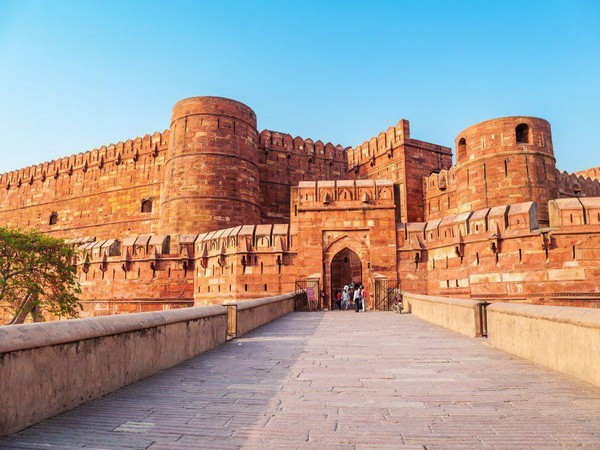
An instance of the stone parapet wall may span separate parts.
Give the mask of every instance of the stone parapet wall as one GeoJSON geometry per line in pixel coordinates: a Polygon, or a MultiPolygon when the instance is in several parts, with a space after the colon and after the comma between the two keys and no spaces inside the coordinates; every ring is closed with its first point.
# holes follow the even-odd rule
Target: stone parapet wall
{"type": "Polygon", "coordinates": [[[600,311],[586,308],[580,308],[496,303],[487,307],[488,341],[491,346],[548,367],[554,370],[576,377],[594,385],[600,387],[600,311]]]}
{"type": "Polygon", "coordinates": [[[227,337],[227,312],[222,305],[200,308],[187,308],[174,311],[143,313],[55,322],[0,327],[0,388],[2,395],[0,406],[0,437],[12,433],[132,383],[224,343],[227,337]]]}
{"type": "Polygon", "coordinates": [[[404,292],[403,297],[403,302],[410,313],[424,320],[449,329],[456,332],[472,337],[478,337],[482,335],[482,319],[480,306],[483,302],[470,300],[422,295],[404,292]]]}
{"type": "MultiPolygon", "coordinates": [[[[236,317],[236,327],[235,336],[241,336],[277,318],[294,311],[295,305],[295,301],[299,294],[293,293],[277,296],[239,302],[234,304],[236,317]]],[[[228,307],[233,306],[228,303],[228,307]]]]}
{"type": "Polygon", "coordinates": [[[598,350],[600,346],[600,310],[585,308],[516,304],[511,304],[489,300],[493,303],[483,307],[484,302],[410,293],[405,291],[403,295],[405,306],[410,313],[426,321],[472,337],[480,337],[483,330],[487,336],[487,343],[491,346],[585,381],[594,385],[600,387],[600,360],[598,350]]]}
{"type": "Polygon", "coordinates": [[[239,303],[230,303],[227,307],[218,305],[157,312],[0,327],[0,388],[2,395],[0,406],[0,437],[13,433],[45,419],[61,413],[200,354],[227,342],[229,323],[237,323],[237,335],[242,335],[264,324],[293,311],[296,298],[302,294],[291,293],[284,295],[239,303]]]}
{"type": "Polygon", "coordinates": [[[410,291],[430,294],[534,303],[596,307],[600,307],[600,200],[595,198],[551,200],[549,208],[552,228],[540,228],[537,219],[537,205],[532,202],[500,206],[445,217],[427,222],[398,224],[398,269],[402,288],[410,291]]]}
{"type": "Polygon", "coordinates": [[[288,224],[265,224],[263,225],[246,225],[219,230],[199,235],[195,240],[194,298],[197,305],[220,303],[229,299],[250,299],[261,298],[267,295],[280,294],[295,290],[297,246],[297,230],[288,224]]]}

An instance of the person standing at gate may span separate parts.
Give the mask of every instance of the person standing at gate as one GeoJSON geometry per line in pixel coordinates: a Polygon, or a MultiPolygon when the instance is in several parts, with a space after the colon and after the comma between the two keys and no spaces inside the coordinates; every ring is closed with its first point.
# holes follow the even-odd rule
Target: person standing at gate
{"type": "Polygon", "coordinates": [[[367,293],[363,285],[360,287],[361,295],[361,300],[363,312],[366,312],[366,307],[367,293]]]}
{"type": "Polygon", "coordinates": [[[357,314],[360,310],[361,304],[361,291],[360,287],[357,287],[354,292],[353,301],[354,299],[355,306],[355,310],[357,314]]]}
{"type": "Polygon", "coordinates": [[[347,310],[350,299],[350,295],[348,289],[348,285],[344,286],[342,293],[342,305],[344,305],[345,310],[347,310]]]}

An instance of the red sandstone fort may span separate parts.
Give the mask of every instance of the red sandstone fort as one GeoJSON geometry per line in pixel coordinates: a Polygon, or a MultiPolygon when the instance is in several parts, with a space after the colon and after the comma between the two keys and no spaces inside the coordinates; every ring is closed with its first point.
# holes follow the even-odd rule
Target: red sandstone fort
{"type": "Polygon", "coordinates": [[[0,175],[0,226],[30,228],[63,238],[79,249],[78,270],[85,316],[167,309],[268,296],[291,291],[308,282],[320,286],[322,307],[330,308],[334,291],[353,280],[367,286],[369,309],[386,309],[384,292],[394,287],[413,292],[503,301],[600,307],[600,167],[573,174],[557,170],[549,122],[535,117],[511,117],[489,120],[464,129],[456,137],[456,165],[452,164],[452,149],[412,138],[408,120],[402,120],[352,149],[268,130],[258,132],[255,111],[237,101],[215,97],[193,97],[176,103],[168,130],[0,175]]]}

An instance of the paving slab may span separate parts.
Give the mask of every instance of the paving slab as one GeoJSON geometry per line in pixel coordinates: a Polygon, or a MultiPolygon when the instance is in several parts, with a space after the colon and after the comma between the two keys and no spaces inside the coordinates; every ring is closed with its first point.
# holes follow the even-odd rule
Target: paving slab
{"type": "Polygon", "coordinates": [[[320,313],[292,313],[211,351],[113,393],[1,440],[0,448],[184,449],[285,448],[368,449],[524,448],[600,448],[600,389],[487,346],[484,339],[471,339],[427,323],[413,316],[387,313],[339,311],[320,313]]]}

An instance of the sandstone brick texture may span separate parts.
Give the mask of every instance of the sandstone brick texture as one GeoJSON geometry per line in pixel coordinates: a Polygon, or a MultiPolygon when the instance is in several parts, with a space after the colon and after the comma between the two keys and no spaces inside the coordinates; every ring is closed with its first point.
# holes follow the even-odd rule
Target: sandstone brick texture
{"type": "Polygon", "coordinates": [[[549,122],[534,117],[508,117],[486,121],[467,128],[456,136],[456,164],[449,148],[411,138],[409,122],[405,119],[352,149],[270,130],[258,131],[255,111],[238,101],[216,97],[192,97],[174,105],[170,127],[165,131],[0,175],[0,226],[33,228],[65,239],[79,250],[78,275],[83,288],[82,299],[86,316],[173,308],[255,298],[293,291],[297,281],[318,280],[323,295],[322,306],[331,308],[334,291],[352,280],[367,286],[369,308],[374,306],[375,279],[398,279],[401,288],[412,292],[506,301],[600,307],[600,168],[570,174],[557,170],[549,122]]]}

